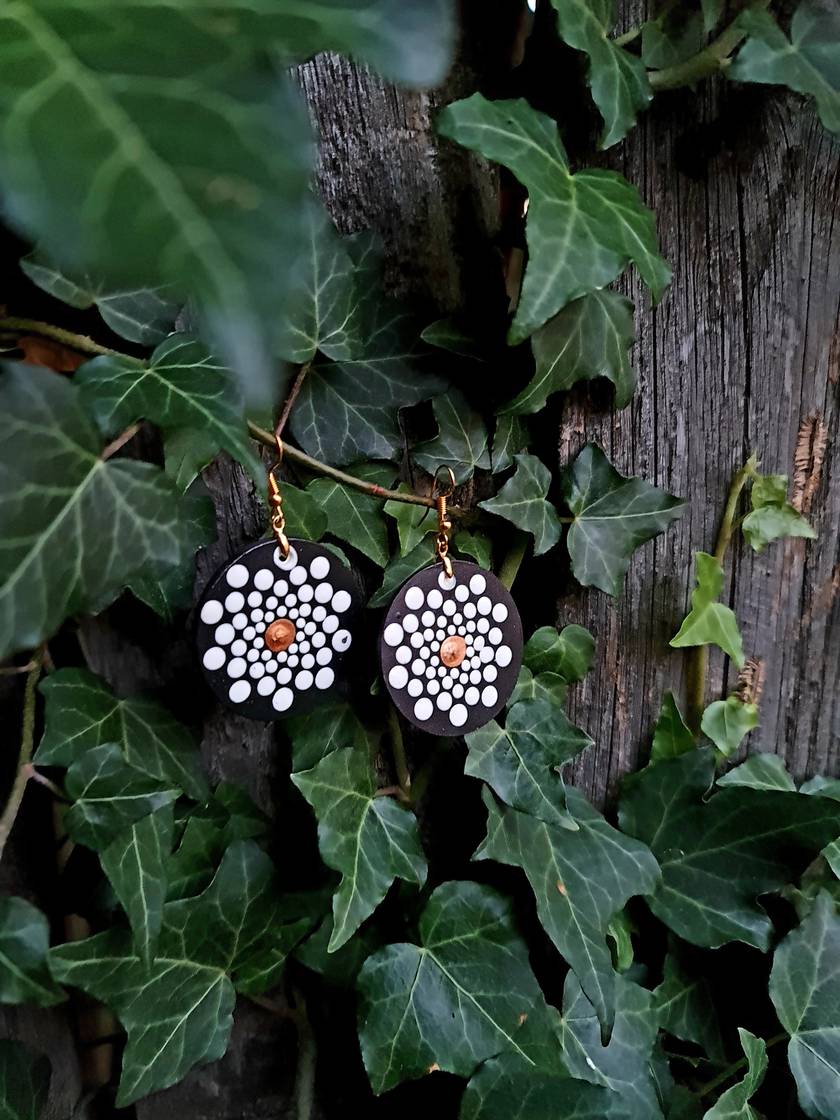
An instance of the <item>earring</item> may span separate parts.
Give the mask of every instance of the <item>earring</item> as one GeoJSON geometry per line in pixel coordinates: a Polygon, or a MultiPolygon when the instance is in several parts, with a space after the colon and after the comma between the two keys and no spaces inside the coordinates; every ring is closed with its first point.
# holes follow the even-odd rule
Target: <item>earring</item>
{"type": "Polygon", "coordinates": [[[273,538],[250,546],[220,569],[211,580],[199,605],[196,643],[205,678],[219,700],[234,710],[255,720],[270,721],[307,712],[339,687],[342,664],[353,641],[350,622],[362,604],[354,576],[331,551],[316,543],[286,537],[281,493],[274,471],[282,459],[283,447],[279,435],[275,435],[279,457],[268,473],[268,492],[273,538]]]}
{"type": "Polygon", "coordinates": [[[380,638],[380,661],[382,674],[394,704],[403,716],[422,730],[440,736],[466,734],[491,720],[510,698],[521,667],[523,638],[520,616],[511,595],[495,575],[473,563],[450,559],[447,502],[455,487],[454,472],[446,466],[449,478],[444,490],[434,483],[439,525],[434,547],[438,561],[412,576],[399,590],[386,616],[380,638]]]}

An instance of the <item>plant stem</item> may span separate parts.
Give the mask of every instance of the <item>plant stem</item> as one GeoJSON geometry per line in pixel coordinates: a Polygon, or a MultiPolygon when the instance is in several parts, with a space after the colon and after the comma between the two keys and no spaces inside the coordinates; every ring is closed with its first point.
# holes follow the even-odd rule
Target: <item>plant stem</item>
{"type": "MultiPolygon", "coordinates": [[[[709,645],[700,645],[692,649],[689,655],[687,667],[687,724],[695,735],[699,735],[702,715],[704,708],[709,645]]],[[[747,482],[755,473],[756,461],[755,456],[751,456],[733,477],[728,493],[726,503],[715,543],[713,555],[722,564],[732,538],[736,523],[738,505],[743,489],[747,482]]]]}
{"type": "Polygon", "coordinates": [[[500,582],[509,590],[511,589],[528,548],[528,537],[524,532],[517,531],[512,544],[502,563],[498,575],[500,582]]]}
{"type": "Polygon", "coordinates": [[[389,702],[388,707],[388,725],[391,738],[391,747],[394,764],[399,787],[407,800],[411,801],[411,778],[406,755],[403,737],[398,713],[395,706],[389,702]]]}
{"type": "Polygon", "coordinates": [[[110,458],[136,435],[140,428],[140,423],[135,423],[130,426],[106,446],[102,451],[100,455],[100,460],[105,461],[110,458]]]}
{"type": "Polygon", "coordinates": [[[16,771],[9,797],[0,819],[0,859],[15,821],[22,801],[29,776],[29,766],[33,752],[36,696],[36,687],[41,673],[44,653],[43,646],[35,655],[25,683],[21,738],[16,771]]]}
{"type": "Polygon", "coordinates": [[[641,26],[637,26],[630,29],[626,32],[609,41],[616,47],[623,47],[634,41],[641,34],[642,30],[641,26]]]}
{"type": "Polygon", "coordinates": [[[306,376],[311,366],[311,362],[307,362],[300,366],[288,396],[285,402],[276,426],[275,431],[276,437],[280,437],[289,418],[290,414],[300,392],[306,376]]]}
{"type": "Polygon", "coordinates": [[[317,1060],[317,1045],[307,1012],[305,1000],[300,992],[296,990],[295,995],[296,1012],[295,1017],[298,1039],[297,1063],[294,1089],[296,1113],[296,1120],[311,1120],[314,1106],[314,1095],[317,1060]]]}
{"type": "MultiPolygon", "coordinates": [[[[736,19],[726,27],[717,38],[702,50],[684,61],[673,66],[649,72],[648,77],[652,89],[656,92],[683,87],[727,68],[731,63],[730,55],[747,35],[736,19]]],[[[759,0],[750,7],[757,9],[765,8],[770,0],[759,0]]]]}
{"type": "MultiPolygon", "coordinates": [[[[743,1069],[748,1066],[748,1061],[745,1056],[728,1066],[717,1076],[701,1086],[697,1091],[696,1096],[701,1099],[709,1095],[743,1069]]],[[[790,1037],[785,1032],[781,1032],[767,1040],[765,1048],[769,1049],[790,1037]]]]}
{"type": "Polygon", "coordinates": [[[91,338],[42,321],[16,317],[0,317],[0,331],[6,330],[21,334],[32,334],[51,339],[79,352],[102,356],[112,356],[135,363],[139,366],[146,365],[143,360],[112,349],[96,342],[91,338]]]}

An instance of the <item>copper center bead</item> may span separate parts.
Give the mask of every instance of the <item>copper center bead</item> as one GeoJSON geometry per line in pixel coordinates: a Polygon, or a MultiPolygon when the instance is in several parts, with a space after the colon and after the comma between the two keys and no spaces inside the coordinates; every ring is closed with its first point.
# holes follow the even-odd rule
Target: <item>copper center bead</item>
{"type": "Polygon", "coordinates": [[[440,660],[446,667],[451,668],[459,666],[464,659],[466,652],[466,645],[464,639],[458,635],[446,637],[441,644],[439,652],[440,660]]]}
{"type": "Polygon", "coordinates": [[[265,630],[264,638],[267,648],[273,652],[285,651],[295,641],[296,631],[294,623],[286,617],[272,622],[265,630]]]}

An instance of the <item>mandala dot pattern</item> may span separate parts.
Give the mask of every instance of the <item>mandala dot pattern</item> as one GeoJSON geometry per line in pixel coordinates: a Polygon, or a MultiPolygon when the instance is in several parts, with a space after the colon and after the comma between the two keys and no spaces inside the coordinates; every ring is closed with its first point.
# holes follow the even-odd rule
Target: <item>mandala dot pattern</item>
{"type": "Polygon", "coordinates": [[[507,703],[515,685],[521,664],[523,636],[519,613],[508,591],[494,575],[469,562],[453,561],[453,577],[448,577],[438,563],[415,574],[398,592],[384,622],[380,643],[382,674],[395,705],[412,723],[433,734],[444,736],[467,733],[488,722],[507,703]]]}
{"type": "Polygon", "coordinates": [[[306,712],[327,699],[342,682],[342,663],[353,645],[352,619],[362,603],[352,574],[334,554],[311,542],[293,539],[288,557],[284,561],[274,541],[263,541],[242,552],[212,578],[199,607],[196,639],[200,663],[211,689],[225,705],[251,718],[270,721],[306,712]]]}

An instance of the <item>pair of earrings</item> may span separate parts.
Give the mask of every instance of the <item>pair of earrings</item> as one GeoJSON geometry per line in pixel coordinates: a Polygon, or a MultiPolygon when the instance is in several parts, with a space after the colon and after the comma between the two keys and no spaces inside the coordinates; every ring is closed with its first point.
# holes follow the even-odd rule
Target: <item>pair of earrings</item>
{"type": "MultiPolygon", "coordinates": [[[[336,692],[343,684],[344,666],[353,644],[355,621],[362,604],[358,583],[337,553],[320,544],[286,537],[281,492],[272,467],[268,474],[272,537],[247,548],[218,571],[211,580],[199,605],[196,641],[205,677],[218,699],[241,714],[264,722],[306,713],[336,692]]],[[[454,489],[454,475],[448,467],[447,488],[435,487],[438,519],[434,562],[413,575],[398,591],[384,619],[379,645],[380,669],[393,702],[401,714],[420,729],[439,736],[465,734],[488,722],[507,703],[515,685],[522,660],[522,629],[518,611],[508,591],[494,575],[475,564],[450,558],[447,502],[454,489]]],[[[280,459],[283,445],[277,436],[280,459]]]]}

